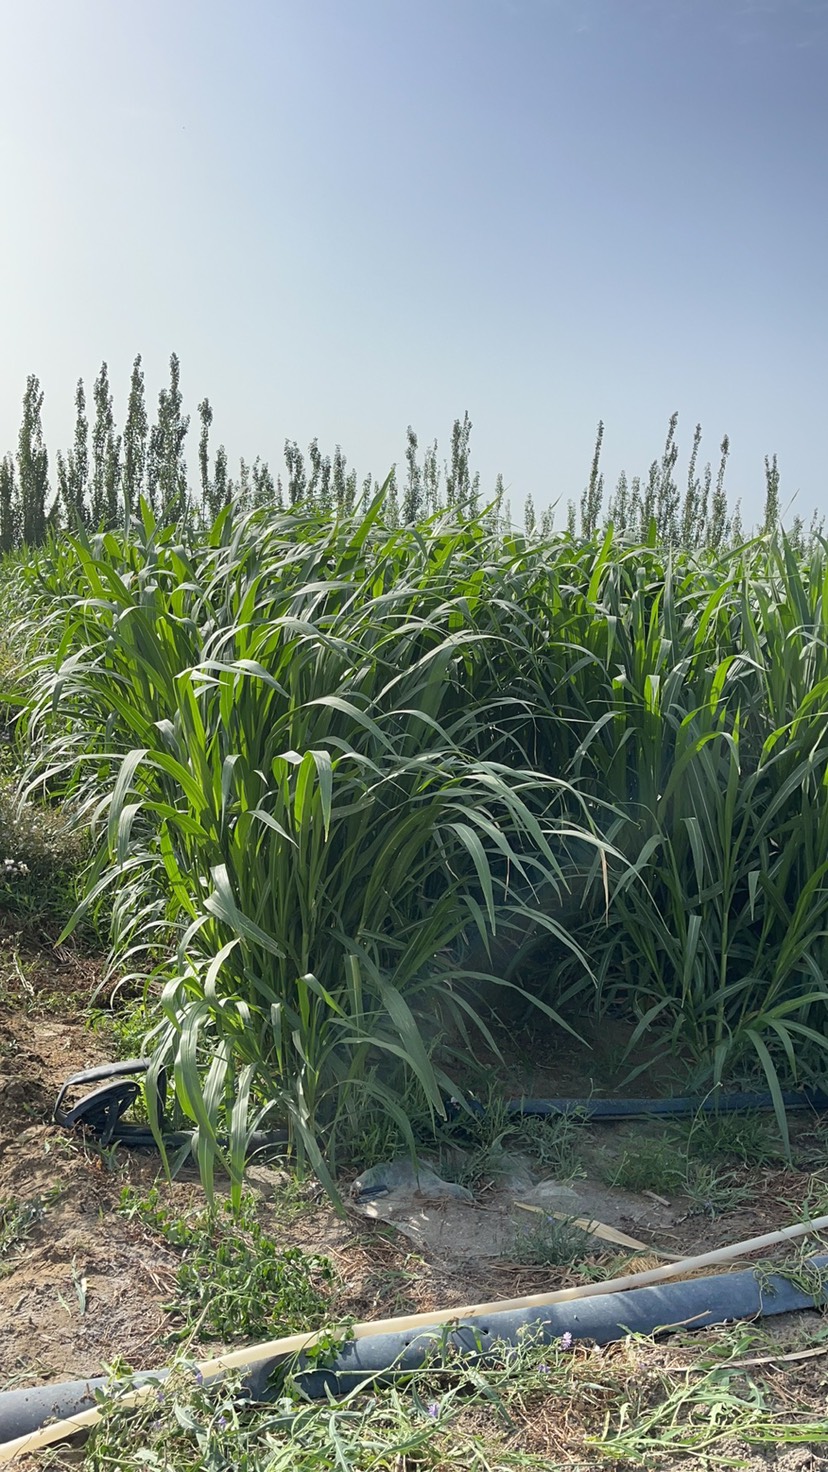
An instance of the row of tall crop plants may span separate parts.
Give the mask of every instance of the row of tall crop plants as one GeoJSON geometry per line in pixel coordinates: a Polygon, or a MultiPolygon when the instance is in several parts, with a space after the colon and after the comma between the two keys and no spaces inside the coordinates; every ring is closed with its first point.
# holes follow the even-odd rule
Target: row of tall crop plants
{"type": "Polygon", "coordinates": [[[114,958],[122,972],[149,979],[156,1067],[171,1067],[179,1106],[196,1128],[199,1161],[207,1185],[220,1152],[239,1181],[249,1131],[266,1117],[288,1123],[296,1148],[326,1180],[349,1140],[379,1111],[410,1141],[409,1106],[439,1114],[458,1081],[446,1059],[481,1033],[492,1044],[492,1003],[521,987],[555,1028],[610,1006],[710,1084],[762,1074],[779,1101],[780,1082],[825,1072],[828,921],[828,561],[819,537],[803,553],[781,538],[762,538],[736,552],[674,552],[614,538],[522,537],[479,518],[442,515],[408,528],[386,525],[383,493],[338,516],[311,506],[222,513],[207,531],[157,523],[147,505],[127,533],[57,537],[26,565],[28,613],[47,645],[23,719],[41,781],[94,820],[99,838],[88,903],[112,906],[114,958]]]}

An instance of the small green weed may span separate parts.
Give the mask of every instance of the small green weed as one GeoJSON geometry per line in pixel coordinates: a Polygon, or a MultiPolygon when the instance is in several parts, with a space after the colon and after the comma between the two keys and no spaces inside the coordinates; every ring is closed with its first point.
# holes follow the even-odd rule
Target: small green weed
{"type": "Polygon", "coordinates": [[[687,1155],[706,1162],[713,1162],[725,1159],[746,1165],[759,1166],[773,1163],[785,1158],[784,1146],[770,1119],[757,1112],[722,1114],[700,1112],[693,1119],[676,1123],[670,1132],[687,1155]]]}
{"type": "Polygon", "coordinates": [[[584,1174],[580,1148],[586,1123],[585,1116],[577,1114],[542,1117],[527,1116],[520,1117],[509,1137],[509,1141],[537,1161],[541,1168],[562,1181],[572,1180],[584,1174]]]}
{"type": "Polygon", "coordinates": [[[828,1270],[816,1263],[813,1256],[814,1244],[813,1240],[799,1243],[792,1254],[781,1262],[759,1261],[754,1268],[755,1275],[761,1286],[766,1286],[775,1276],[784,1279],[823,1306],[828,1299],[828,1270]]]}
{"type": "Polygon", "coordinates": [[[710,1163],[693,1159],[687,1160],[685,1176],[681,1187],[682,1193],[689,1197],[692,1209],[712,1217],[733,1209],[753,1196],[754,1189],[738,1179],[734,1172],[721,1169],[710,1163]]]}
{"type": "Polygon", "coordinates": [[[506,1140],[510,1132],[510,1124],[503,1098],[494,1094],[484,1109],[477,1113],[463,1113],[441,1125],[432,1143],[436,1144],[437,1168],[445,1177],[471,1187],[482,1180],[497,1177],[502,1167],[506,1140]]]}
{"type": "MultiPolygon", "coordinates": [[[[446,1466],[439,1455],[445,1442],[448,1416],[437,1401],[429,1403],[394,1389],[376,1396],[354,1395],[327,1404],[324,1411],[286,1394],[266,1411],[252,1411],[245,1404],[238,1378],[225,1380],[218,1394],[201,1385],[197,1373],[184,1366],[135,1413],[122,1412],[115,1397],[102,1401],[103,1421],[93,1432],[84,1463],[84,1472],[135,1472],[146,1467],[191,1472],[205,1468],[245,1468],[247,1472],[325,1472],[329,1469],[370,1467],[377,1472],[389,1472],[411,1466],[422,1470],[446,1466]]],[[[471,1439],[462,1438],[465,1464],[470,1465],[471,1439]]]]}
{"type": "MultiPolygon", "coordinates": [[[[369,1104],[361,1108],[345,1120],[340,1131],[342,1159],[360,1171],[396,1158],[410,1150],[410,1144],[392,1113],[378,1111],[369,1104]]],[[[413,1086],[409,1086],[402,1091],[401,1108],[411,1126],[415,1141],[420,1145],[433,1147],[435,1140],[433,1120],[413,1086]]],[[[438,1140],[446,1128],[452,1128],[444,1126],[438,1133],[438,1140]]]]}
{"type": "Polygon", "coordinates": [[[569,1220],[562,1220],[550,1215],[533,1213],[531,1224],[527,1227],[518,1227],[515,1232],[513,1250],[519,1262],[560,1267],[575,1265],[596,1251],[594,1239],[569,1220]]]}
{"type": "MultiPolygon", "coordinates": [[[[587,1283],[606,1281],[633,1272],[630,1253],[620,1252],[613,1254],[580,1261],[572,1265],[573,1273],[580,1282],[587,1283]]],[[[599,1244],[595,1243],[592,1250],[596,1253],[599,1244]]]]}
{"type": "MultiPolygon", "coordinates": [[[[65,984],[56,989],[64,978],[50,965],[44,965],[44,957],[35,951],[24,952],[9,946],[0,960],[0,1003],[30,1015],[53,1014],[64,1018],[69,1014],[79,1017],[87,1013],[88,993],[65,984]]],[[[18,912],[16,920],[21,918],[18,912]]]]}
{"type": "Polygon", "coordinates": [[[412,1291],[426,1266],[425,1260],[416,1253],[408,1253],[401,1267],[383,1263],[379,1264],[370,1274],[363,1286],[363,1292],[373,1298],[372,1317],[382,1305],[379,1317],[394,1316],[417,1312],[416,1296],[412,1291]]]}
{"type": "MultiPolygon", "coordinates": [[[[766,1380],[739,1366],[692,1364],[672,1374],[651,1341],[636,1336],[598,1351],[568,1334],[548,1345],[529,1332],[516,1344],[495,1346],[483,1361],[459,1360],[437,1334],[429,1364],[395,1384],[356,1388],[351,1394],[309,1404],[289,1376],[268,1407],[250,1407],[232,1377],[215,1386],[204,1385],[192,1364],[179,1362],[167,1383],[152,1390],[134,1413],[121,1410],[114,1393],[101,1398],[102,1423],[93,1431],[85,1452],[84,1472],[146,1472],[147,1468],[176,1472],[243,1467],[248,1472],[332,1472],[336,1469],[370,1469],[374,1472],[451,1472],[462,1466],[473,1472],[552,1472],[603,1465],[605,1456],[620,1470],[677,1465],[676,1456],[702,1453],[705,1465],[740,1465],[721,1444],[729,1438],[755,1445],[824,1443],[825,1419],[818,1393],[783,1397],[784,1415],[774,1391],[780,1370],[766,1380]],[[541,1427],[543,1451],[536,1452],[541,1427]]],[[[743,1326],[675,1337],[698,1354],[731,1361],[756,1347],[743,1326]]]]}
{"type": "Polygon", "coordinates": [[[430,1364],[406,1377],[404,1385],[360,1387],[347,1395],[309,1404],[288,1377],[281,1395],[268,1408],[252,1408],[244,1401],[239,1380],[229,1377],[216,1387],[205,1386],[194,1367],[185,1363],[134,1412],[121,1411],[115,1394],[101,1398],[102,1422],[91,1434],[83,1472],[145,1472],[146,1467],[191,1472],[204,1468],[245,1468],[247,1472],[330,1472],[371,1468],[373,1472],[444,1472],[462,1466],[473,1472],[509,1472],[531,1468],[551,1472],[562,1465],[511,1444],[516,1426],[509,1407],[521,1412],[526,1396],[558,1393],[572,1379],[571,1335],[548,1346],[535,1341],[499,1347],[482,1367],[459,1361],[436,1336],[430,1364]],[[467,1424],[470,1410],[476,1424],[467,1424]]]}
{"type": "Polygon", "coordinates": [[[689,1197],[692,1211],[703,1212],[712,1217],[737,1206],[751,1195],[751,1189],[740,1180],[734,1171],[724,1169],[709,1161],[687,1155],[689,1141],[680,1143],[670,1136],[660,1139],[642,1138],[635,1147],[625,1150],[621,1160],[608,1168],[606,1174],[609,1184],[634,1191],[648,1190],[669,1195],[681,1194],[689,1197]]]}
{"type": "Polygon", "coordinates": [[[14,1270],[13,1254],[17,1256],[33,1225],[42,1220],[48,1205],[56,1199],[60,1192],[57,1188],[44,1196],[40,1196],[26,1201],[16,1198],[0,1199],[0,1278],[7,1276],[14,1270]]]}
{"type": "MultiPolygon", "coordinates": [[[[826,1419],[809,1420],[776,1414],[765,1390],[753,1381],[746,1384],[741,1372],[715,1369],[698,1379],[671,1387],[655,1407],[646,1409],[633,1421],[625,1407],[607,1413],[603,1435],[589,1442],[600,1454],[637,1467],[653,1467],[669,1456],[704,1456],[722,1442],[741,1441],[749,1446],[768,1445],[791,1446],[814,1442],[825,1445],[826,1419]]],[[[718,1465],[746,1465],[723,1459],[718,1465]]]]}
{"type": "Polygon", "coordinates": [[[252,1198],[244,1197],[242,1212],[233,1218],[229,1206],[206,1211],[188,1221],[173,1214],[162,1204],[156,1187],[145,1198],[126,1187],[121,1196],[121,1211],[130,1218],[136,1218],[183,1254],[176,1278],[176,1298],[164,1308],[179,1321],[171,1337],[179,1339],[196,1332],[205,1337],[236,1339],[240,1337],[267,1338],[284,1331],[316,1328],[324,1319],[335,1274],[328,1257],[306,1253],[296,1247],[280,1248],[264,1231],[254,1216],[252,1198]]]}
{"type": "Polygon", "coordinates": [[[158,1020],[158,1014],[145,1003],[133,999],[128,1002],[121,999],[111,1008],[95,1008],[91,1015],[90,1024],[93,1030],[112,1040],[117,1057],[123,1059],[142,1056],[147,1035],[158,1020]]]}
{"type": "Polygon", "coordinates": [[[808,1219],[812,1220],[822,1216],[828,1214],[828,1180],[824,1171],[817,1171],[808,1177],[802,1196],[799,1200],[787,1202],[792,1212],[793,1220],[799,1221],[808,1219]]]}
{"type": "Polygon", "coordinates": [[[509,1113],[502,1094],[494,1091],[477,1113],[463,1113],[441,1126],[427,1143],[437,1148],[437,1163],[441,1173],[469,1187],[484,1179],[497,1179],[514,1168],[513,1154],[530,1157],[544,1172],[562,1180],[570,1180],[584,1174],[579,1147],[585,1121],[579,1116],[525,1117],[509,1113]]]}
{"type": "Polygon", "coordinates": [[[675,1144],[665,1138],[653,1139],[643,1137],[630,1149],[625,1150],[620,1160],[607,1168],[607,1183],[633,1191],[650,1190],[661,1193],[674,1193],[682,1189],[686,1174],[686,1161],[676,1150],[675,1144]]]}

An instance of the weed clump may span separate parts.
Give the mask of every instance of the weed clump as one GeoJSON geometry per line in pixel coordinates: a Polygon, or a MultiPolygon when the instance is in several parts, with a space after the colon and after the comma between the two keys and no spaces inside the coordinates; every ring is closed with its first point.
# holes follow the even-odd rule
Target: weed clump
{"type": "Polygon", "coordinates": [[[32,1227],[42,1220],[47,1206],[59,1192],[54,1191],[45,1196],[39,1196],[29,1200],[14,1198],[0,1199],[0,1278],[7,1276],[14,1270],[16,1256],[20,1253],[32,1227]]]}
{"type": "Polygon", "coordinates": [[[514,1235],[513,1250],[518,1261],[546,1266],[569,1267],[581,1262],[595,1252],[594,1239],[572,1221],[547,1214],[533,1215],[532,1225],[527,1228],[518,1228],[514,1235]]]}
{"type": "Polygon", "coordinates": [[[335,1275],[332,1262],[324,1255],[304,1252],[298,1247],[279,1248],[254,1217],[250,1198],[244,1198],[242,1212],[234,1217],[228,1208],[207,1210],[189,1221],[166,1210],[155,1187],[144,1197],[126,1187],[121,1197],[121,1212],[145,1225],[183,1254],[176,1276],[176,1296],[164,1308],[177,1322],[169,1338],[182,1339],[196,1333],[206,1338],[226,1339],[275,1337],[279,1333],[317,1328],[325,1319],[335,1275]]]}
{"type": "Polygon", "coordinates": [[[80,874],[89,856],[90,846],[87,832],[76,821],[69,808],[25,799],[20,794],[17,782],[8,776],[0,777],[0,907],[25,921],[46,923],[59,928],[70,918],[78,902],[80,874]]]}

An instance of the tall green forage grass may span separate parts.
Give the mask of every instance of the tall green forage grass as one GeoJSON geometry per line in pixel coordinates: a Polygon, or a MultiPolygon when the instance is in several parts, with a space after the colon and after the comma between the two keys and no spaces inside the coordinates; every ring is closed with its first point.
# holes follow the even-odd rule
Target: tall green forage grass
{"type": "Polygon", "coordinates": [[[288,1123],[295,1146],[329,1185],[340,1142],[374,1109],[388,1112],[414,1147],[401,1099],[413,1082],[434,1115],[458,1086],[435,1063],[433,1044],[441,1029],[494,1042],[476,993],[481,983],[508,985],[500,975],[470,974],[463,962],[473,937],[486,953],[493,937],[544,929],[575,957],[579,987],[589,980],[585,959],[550,911],[574,840],[599,845],[572,785],[531,768],[524,740],[533,715],[524,696],[502,688],[506,661],[519,664],[536,635],[481,527],[434,526],[415,534],[386,533],[378,523],[379,499],[360,517],[326,525],[316,517],[223,514],[204,543],[184,546],[145,515],[140,533],[60,542],[41,565],[62,631],[56,655],[44,667],[28,723],[46,780],[65,782],[106,827],[88,902],[114,891],[116,953],[121,966],[153,970],[165,981],[155,1042],[156,1068],[171,1067],[178,1105],[195,1126],[199,1163],[208,1188],[220,1152],[238,1185],[250,1132],[267,1113],[288,1123]]]}
{"type": "Polygon", "coordinates": [[[221,516],[202,537],[156,526],[148,512],[126,535],[56,540],[32,567],[33,595],[49,646],[26,717],[41,780],[70,791],[95,817],[102,836],[87,903],[111,903],[117,964],[163,981],[155,1066],[171,1066],[179,1105],[192,1122],[206,1183],[221,1150],[238,1183],[249,1131],[266,1112],[288,1123],[297,1150],[327,1182],[344,1144],[381,1111],[411,1140],[403,1100],[415,1094],[436,1115],[458,1084],[440,1068],[440,1035],[491,1038],[489,1002],[495,989],[536,984],[524,961],[543,936],[548,980],[532,999],[560,1022],[569,1007],[624,1010],[638,1039],[655,1040],[714,1084],[756,1073],[768,1080],[783,1131],[782,1081],[825,1075],[828,929],[828,557],[818,538],[802,553],[780,536],[725,553],[668,551],[615,537],[523,539],[480,519],[436,519],[400,531],[383,525],[383,498],[333,521],[313,509],[221,516]]]}
{"type": "Polygon", "coordinates": [[[606,831],[630,867],[614,871],[610,914],[588,922],[578,935],[596,967],[599,1004],[620,1003],[639,1020],[634,1039],[657,1027],[670,1052],[696,1064],[698,1076],[716,1084],[755,1068],[766,1077],[784,1133],[780,1072],[790,1078],[825,1075],[828,938],[828,658],[825,548],[816,544],[804,560],[783,540],[764,542],[713,563],[686,558],[660,568],[649,551],[606,561],[606,546],[596,561],[579,639],[592,656],[563,716],[584,732],[567,773],[606,798],[611,793],[622,814],[606,831]]]}

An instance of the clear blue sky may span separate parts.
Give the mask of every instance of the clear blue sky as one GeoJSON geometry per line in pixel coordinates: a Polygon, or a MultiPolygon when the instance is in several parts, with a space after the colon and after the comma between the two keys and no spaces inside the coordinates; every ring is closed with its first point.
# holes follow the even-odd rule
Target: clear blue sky
{"type": "Polygon", "coordinates": [[[779,452],[784,501],[798,489],[800,508],[828,510],[824,441],[818,430],[828,399],[828,0],[224,0],[0,0],[0,451],[14,447],[26,374],[42,377],[50,452],[71,441],[74,383],[108,360],[121,416],[133,354],[143,353],[151,402],[164,381],[169,351],[178,351],[188,409],[206,393],[231,456],[279,458],[285,436],[341,446],[361,474],[403,459],[406,424],[446,449],[452,418],[469,409],[474,459],[487,487],[502,469],[517,513],[528,490],[540,505],[581,493],[599,417],[606,421],[605,476],[641,472],[660,450],[670,412],[679,410],[683,454],[700,419],[711,459],[725,430],[733,440],[729,493],[743,496],[748,521],[762,506],[764,453],[779,452]]]}

